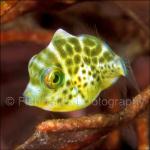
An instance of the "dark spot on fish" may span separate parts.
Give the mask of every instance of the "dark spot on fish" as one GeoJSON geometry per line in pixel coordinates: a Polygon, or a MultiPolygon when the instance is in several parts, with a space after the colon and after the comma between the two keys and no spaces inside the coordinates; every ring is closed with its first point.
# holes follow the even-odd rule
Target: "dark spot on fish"
{"type": "Polygon", "coordinates": [[[90,59],[88,57],[84,56],[83,59],[86,64],[90,64],[90,59]]]}
{"type": "Polygon", "coordinates": [[[94,81],[91,81],[91,84],[94,85],[94,81]]]}
{"type": "Polygon", "coordinates": [[[63,94],[67,94],[67,90],[63,90],[63,94]]]}
{"type": "Polygon", "coordinates": [[[81,81],[81,77],[79,76],[78,75],[78,80],[81,81]]]}
{"type": "Polygon", "coordinates": [[[72,99],[72,95],[71,94],[67,97],[70,99],[72,99]]]}
{"type": "Polygon", "coordinates": [[[100,79],[99,75],[96,80],[99,81],[100,79]]]}
{"type": "Polygon", "coordinates": [[[77,64],[79,64],[81,60],[81,59],[80,55],[76,54],[74,57],[74,62],[77,64]]]}
{"type": "Polygon", "coordinates": [[[103,72],[105,75],[107,72],[106,68],[103,72]]]}
{"type": "Polygon", "coordinates": [[[96,73],[94,73],[93,76],[94,79],[96,77],[96,73]]]}
{"type": "Polygon", "coordinates": [[[79,84],[78,87],[79,88],[82,86],[79,84]]]}
{"type": "Polygon", "coordinates": [[[79,42],[77,38],[75,37],[72,37],[68,38],[68,41],[72,44],[78,44],[79,42]]]}
{"type": "Polygon", "coordinates": [[[63,100],[60,98],[56,101],[59,103],[63,100]]]}
{"type": "Polygon", "coordinates": [[[107,65],[107,68],[110,69],[111,69],[110,65],[107,65]]]}
{"type": "Polygon", "coordinates": [[[85,45],[84,50],[85,54],[88,56],[90,56],[90,48],[86,46],[85,45]]]}
{"type": "Polygon", "coordinates": [[[84,39],[83,37],[83,42],[85,45],[94,46],[95,44],[95,42],[90,38],[92,37],[85,37],[84,39]]]}
{"type": "Polygon", "coordinates": [[[80,67],[75,67],[74,70],[75,75],[78,71],[80,69],[78,68],[80,67]]]}
{"type": "Polygon", "coordinates": [[[98,63],[97,57],[93,57],[92,60],[93,63],[96,64],[98,63]]]}
{"type": "Polygon", "coordinates": [[[70,90],[71,92],[73,89],[73,87],[71,87],[70,90]]]}
{"type": "Polygon", "coordinates": [[[67,105],[69,102],[70,101],[66,101],[65,104],[67,105]]]}
{"type": "Polygon", "coordinates": [[[88,74],[91,75],[91,71],[88,71],[88,74]]]}
{"type": "Polygon", "coordinates": [[[67,43],[66,42],[65,48],[66,46],[66,52],[67,50],[68,54],[72,55],[73,53],[73,49],[71,45],[67,43]]]}
{"type": "Polygon", "coordinates": [[[109,52],[105,52],[103,55],[107,61],[109,61],[113,59],[113,55],[109,52]]]}
{"type": "Polygon", "coordinates": [[[105,68],[102,66],[99,67],[103,70],[105,68]]]}
{"type": "Polygon", "coordinates": [[[94,69],[95,71],[95,66],[93,64],[91,67],[92,72],[94,69]]]}
{"type": "Polygon", "coordinates": [[[71,76],[72,72],[72,68],[69,68],[68,71],[68,72],[71,76]]]}
{"type": "Polygon", "coordinates": [[[98,70],[96,70],[96,73],[99,74],[101,72],[98,70]]]}
{"type": "Polygon", "coordinates": [[[111,68],[111,72],[114,72],[113,68],[112,70],[111,68]]]}
{"type": "Polygon", "coordinates": [[[101,56],[99,60],[99,63],[104,63],[104,58],[101,56]]]}
{"type": "Polygon", "coordinates": [[[57,63],[56,66],[60,68],[62,68],[61,64],[57,63]]]}
{"type": "Polygon", "coordinates": [[[86,87],[87,86],[87,82],[86,84],[85,82],[83,86],[86,87]]]}
{"type": "Polygon", "coordinates": [[[91,54],[91,56],[96,56],[100,54],[102,50],[100,44],[96,44],[98,45],[96,47],[92,49],[91,54]]]}
{"type": "Polygon", "coordinates": [[[66,61],[66,65],[72,65],[73,63],[72,59],[71,58],[67,58],[66,61]]]}
{"type": "Polygon", "coordinates": [[[81,91],[80,93],[82,97],[82,98],[86,98],[85,97],[81,91]]]}
{"type": "Polygon", "coordinates": [[[57,39],[53,41],[53,44],[56,48],[65,44],[66,42],[66,40],[62,38],[61,39],[57,39]]]}
{"type": "Polygon", "coordinates": [[[105,76],[101,75],[101,78],[104,79],[104,77],[105,76]]]}
{"type": "Polygon", "coordinates": [[[68,86],[72,83],[68,80],[67,82],[66,82],[67,87],[68,86]]]}
{"type": "Polygon", "coordinates": [[[85,74],[86,72],[85,68],[84,70],[83,68],[82,73],[85,74]]]}

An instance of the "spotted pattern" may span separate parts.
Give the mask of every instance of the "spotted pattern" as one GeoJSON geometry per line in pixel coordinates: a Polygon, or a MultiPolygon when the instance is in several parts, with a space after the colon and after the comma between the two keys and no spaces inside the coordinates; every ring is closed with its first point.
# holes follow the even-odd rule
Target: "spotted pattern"
{"type": "MultiPolygon", "coordinates": [[[[81,109],[89,105],[96,97],[102,90],[108,87],[112,84],[110,77],[114,78],[122,71],[119,63],[113,63],[118,56],[111,51],[101,39],[93,36],[88,35],[74,36],[62,30],[57,30],[49,46],[38,54],[31,60],[29,64],[29,68],[30,82],[27,88],[27,91],[25,95],[30,96],[30,93],[32,93],[32,97],[36,97],[38,102],[37,106],[47,110],[56,111],[68,111],[81,109]],[[45,86],[43,82],[44,72],[50,67],[52,72],[55,67],[61,69],[64,74],[65,79],[63,84],[59,87],[55,89],[49,89],[45,86]],[[27,92],[31,90],[33,92],[27,92]],[[43,101],[39,100],[43,99],[43,101]]],[[[31,106],[36,104],[32,104],[32,101],[30,101],[31,106]]]]}
{"type": "MultiPolygon", "coordinates": [[[[79,73],[78,72],[80,67],[84,64],[88,65],[89,66],[92,62],[94,66],[95,65],[98,64],[98,59],[100,56],[102,50],[101,45],[101,41],[96,39],[94,36],[92,39],[92,36],[85,36],[85,37],[81,39],[79,36],[79,38],[72,36],[72,37],[62,39],[64,38],[57,39],[53,43],[54,47],[56,48],[61,56],[62,57],[66,57],[63,59],[67,59],[65,61],[65,65],[68,66],[68,72],[70,75],[79,73]],[[83,54],[82,55],[80,54],[79,53],[79,52],[83,54]],[[70,66],[72,67],[69,67],[70,66]]],[[[84,74],[84,71],[83,72],[84,74]]]]}

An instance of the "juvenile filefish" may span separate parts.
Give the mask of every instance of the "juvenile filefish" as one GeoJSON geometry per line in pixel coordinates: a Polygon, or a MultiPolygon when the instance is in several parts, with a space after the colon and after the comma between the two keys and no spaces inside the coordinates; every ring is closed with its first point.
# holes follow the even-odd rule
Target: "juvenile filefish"
{"type": "Polygon", "coordinates": [[[128,72],[127,68],[123,59],[114,53],[108,45],[101,39],[94,36],[88,35],[82,35],[76,36],[72,35],[61,29],[58,29],[55,33],[51,41],[48,46],[39,53],[31,58],[28,67],[29,74],[30,80],[28,84],[24,93],[25,99],[25,103],[29,105],[38,107],[47,110],[57,112],[64,112],[77,110],[82,109],[90,105],[97,97],[100,93],[102,91],[114,84],[120,76],[127,76],[128,72]]]}

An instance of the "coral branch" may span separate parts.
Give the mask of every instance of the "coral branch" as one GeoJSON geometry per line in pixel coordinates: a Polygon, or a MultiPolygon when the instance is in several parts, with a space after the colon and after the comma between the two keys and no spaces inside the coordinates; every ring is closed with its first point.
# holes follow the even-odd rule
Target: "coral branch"
{"type": "Polygon", "coordinates": [[[136,126],[138,141],[138,150],[149,149],[150,149],[149,140],[148,141],[149,133],[149,122],[148,118],[149,120],[148,116],[149,118],[148,114],[149,116],[148,112],[146,113],[145,113],[139,116],[136,120],[136,126]]]}
{"type": "Polygon", "coordinates": [[[110,131],[111,131],[115,128],[132,120],[143,110],[149,105],[150,101],[150,87],[148,87],[148,88],[136,96],[130,104],[122,111],[118,113],[112,114],[97,114],[90,116],[86,116],[77,118],[50,120],[43,122],[37,126],[37,129],[33,136],[28,139],[25,143],[17,148],[17,150],[31,149],[38,148],[43,148],[51,150],[52,149],[67,149],[71,147],[74,149],[78,149],[82,147],[86,144],[88,144],[95,140],[99,137],[106,134],[110,131]]]}

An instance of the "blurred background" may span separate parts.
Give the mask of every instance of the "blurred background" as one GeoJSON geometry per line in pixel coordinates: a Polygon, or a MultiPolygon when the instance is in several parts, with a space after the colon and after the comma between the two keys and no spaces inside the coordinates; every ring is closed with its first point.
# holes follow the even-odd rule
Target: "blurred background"
{"type": "MultiPolygon", "coordinates": [[[[24,142],[28,137],[32,135],[37,124],[47,119],[75,117],[89,114],[100,113],[113,113],[118,112],[123,108],[119,104],[120,99],[131,98],[137,94],[135,87],[124,78],[121,79],[114,85],[100,94],[101,98],[113,99],[117,102],[112,106],[100,106],[94,104],[83,110],[74,112],[64,113],[54,113],[45,111],[35,107],[26,106],[21,100],[23,99],[22,94],[27,84],[29,79],[27,66],[29,61],[32,56],[40,51],[48,45],[54,33],[59,27],[73,34],[77,35],[85,33],[94,35],[97,34],[107,42],[117,54],[128,59],[130,61],[139,89],[141,90],[147,87],[150,82],[150,54],[149,35],[150,17],[149,13],[150,9],[150,2],[145,0],[141,1],[132,0],[126,1],[115,1],[111,0],[107,1],[98,1],[58,0],[48,0],[44,1],[32,0],[26,0],[22,1],[16,0],[12,1],[2,0],[1,3],[1,55],[1,109],[1,150],[9,150],[13,149],[18,145],[24,142]]],[[[124,149],[137,150],[147,150],[149,143],[148,135],[149,131],[149,125],[148,127],[149,117],[147,110],[132,122],[130,127],[125,127],[116,130],[110,133],[102,144],[98,145],[96,149],[100,148],[104,150],[120,150],[124,149]]],[[[95,149],[92,146],[88,149],[95,149]]]]}

